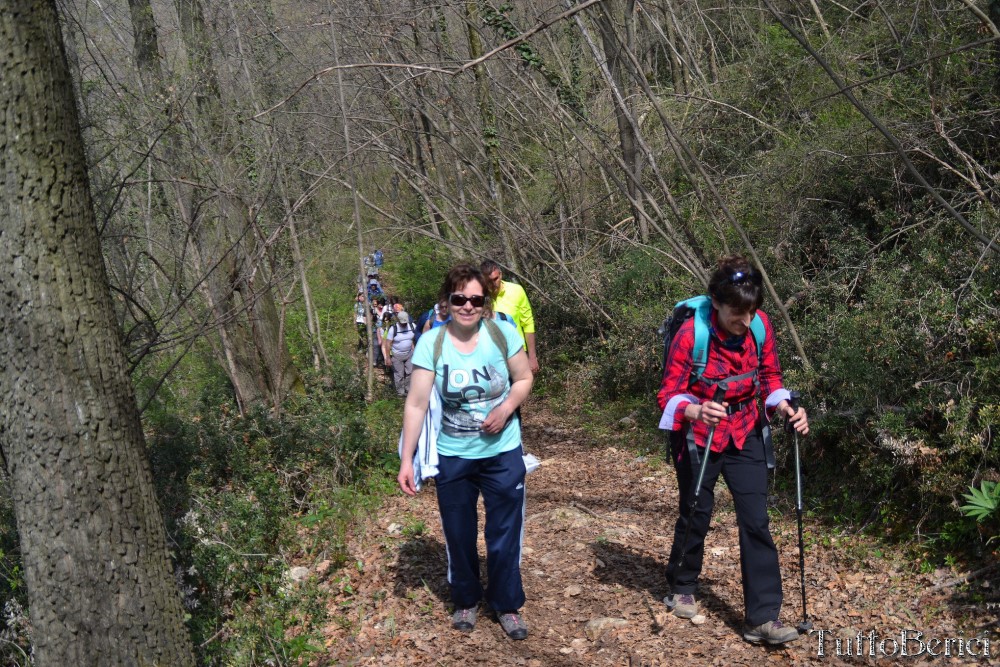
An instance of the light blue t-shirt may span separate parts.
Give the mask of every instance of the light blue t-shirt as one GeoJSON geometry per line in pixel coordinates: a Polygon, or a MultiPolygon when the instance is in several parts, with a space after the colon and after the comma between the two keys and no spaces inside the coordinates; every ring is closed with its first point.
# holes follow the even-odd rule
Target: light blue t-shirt
{"type": "MultiPolygon", "coordinates": [[[[483,433],[480,428],[490,411],[508,396],[510,383],[508,367],[501,351],[494,343],[482,322],[476,349],[467,355],[456,350],[445,330],[441,354],[435,370],[433,366],[433,353],[435,342],[442,329],[437,329],[420,337],[413,356],[413,366],[435,371],[435,383],[443,401],[442,423],[437,442],[438,454],[473,459],[486,458],[512,450],[521,445],[519,417],[515,414],[501,433],[493,435],[483,433]]],[[[499,328],[507,342],[508,358],[514,356],[524,345],[515,327],[500,324],[499,328]]]]}

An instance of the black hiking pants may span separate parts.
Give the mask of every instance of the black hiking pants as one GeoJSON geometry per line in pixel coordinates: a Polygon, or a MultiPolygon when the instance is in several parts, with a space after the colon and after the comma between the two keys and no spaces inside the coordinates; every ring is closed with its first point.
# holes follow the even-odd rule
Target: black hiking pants
{"type": "MultiPolygon", "coordinates": [[[[733,498],[739,535],[740,556],[746,623],[752,627],[778,619],[782,602],[782,585],[777,551],[770,533],[767,509],[767,494],[768,472],[763,441],[759,430],[749,434],[742,449],[737,449],[731,440],[724,452],[711,452],[693,517],[690,508],[695,483],[704,449],[698,448],[698,458],[692,457],[684,430],[671,433],[671,454],[677,475],[680,492],[680,514],[675,526],[673,544],[667,569],[667,581],[673,594],[695,594],[702,568],[706,535],[710,526],[714,502],[714,487],[721,472],[733,498]],[[692,521],[683,562],[681,558],[682,542],[688,521],[692,521]]],[[[717,557],[721,559],[732,558],[727,554],[717,557]]]]}

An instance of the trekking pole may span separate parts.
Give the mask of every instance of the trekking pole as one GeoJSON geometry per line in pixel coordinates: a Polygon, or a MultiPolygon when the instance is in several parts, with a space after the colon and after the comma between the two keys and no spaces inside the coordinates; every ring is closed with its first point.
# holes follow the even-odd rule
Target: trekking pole
{"type": "MultiPolygon", "coordinates": [[[[805,573],[803,525],[803,503],[801,466],[798,433],[794,428],[790,421],[786,421],[785,431],[794,433],[794,450],[796,481],[796,509],[798,529],[798,539],[800,574],[800,582],[803,620],[797,627],[800,634],[807,634],[813,627],[812,622],[808,620],[807,607],[805,573]]],[[[789,403],[795,414],[799,411],[800,393],[796,391],[791,391],[789,403]]]]}
{"type": "MultiPolygon", "coordinates": [[[[699,495],[711,449],[712,442],[717,425],[712,425],[709,429],[707,436],[705,449],[697,477],[695,482],[694,491],[690,505],[689,516],[685,526],[684,536],[681,542],[682,548],[680,555],[680,564],[684,564],[690,530],[699,495]]],[[[728,386],[725,382],[721,382],[716,385],[716,389],[712,399],[715,403],[721,403],[724,399],[728,386]]]]}

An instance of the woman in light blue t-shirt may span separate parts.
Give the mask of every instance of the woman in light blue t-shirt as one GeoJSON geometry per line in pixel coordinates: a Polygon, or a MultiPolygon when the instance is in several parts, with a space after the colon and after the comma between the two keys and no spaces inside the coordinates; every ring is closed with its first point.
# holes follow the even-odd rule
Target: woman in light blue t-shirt
{"type": "Polygon", "coordinates": [[[525,600],[520,571],[525,496],[520,424],[516,410],[530,392],[533,378],[521,337],[513,327],[493,322],[488,284],[479,270],[464,263],[450,270],[441,288],[440,300],[447,303],[450,319],[446,325],[421,336],[414,351],[411,384],[404,411],[403,446],[398,482],[404,493],[415,495],[413,457],[432,391],[439,391],[442,403],[442,422],[437,441],[439,464],[435,483],[448,557],[448,577],[455,609],[451,625],[458,630],[471,631],[476,621],[478,606],[483,597],[509,637],[524,640],[528,631],[519,611],[525,600]],[[480,493],[485,501],[488,584],[484,593],[480,582],[477,543],[477,504],[480,493]]]}

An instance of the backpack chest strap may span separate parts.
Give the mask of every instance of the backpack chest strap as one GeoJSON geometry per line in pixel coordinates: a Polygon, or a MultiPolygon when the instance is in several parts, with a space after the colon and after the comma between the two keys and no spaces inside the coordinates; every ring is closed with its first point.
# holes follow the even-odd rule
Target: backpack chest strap
{"type": "Polygon", "coordinates": [[[701,378],[703,382],[704,382],[710,386],[714,386],[722,383],[729,384],[750,378],[754,379],[755,385],[757,381],[758,368],[755,368],[750,371],[718,380],[708,380],[701,378]]]}

